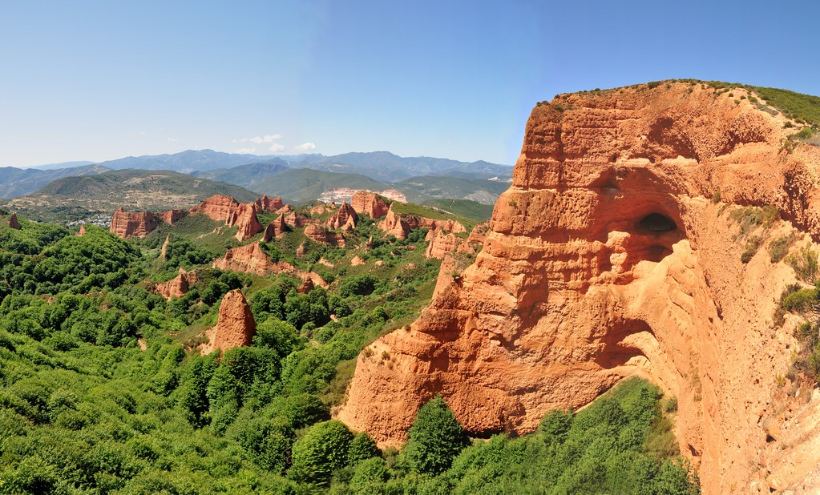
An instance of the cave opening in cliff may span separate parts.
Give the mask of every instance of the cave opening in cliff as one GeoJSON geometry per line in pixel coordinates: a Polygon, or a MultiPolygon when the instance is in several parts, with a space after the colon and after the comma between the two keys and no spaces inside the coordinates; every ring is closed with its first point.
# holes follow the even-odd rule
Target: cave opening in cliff
{"type": "Polygon", "coordinates": [[[638,227],[642,230],[646,232],[659,234],[676,230],[678,225],[670,218],[660,213],[650,213],[641,219],[638,223],[638,227]]]}

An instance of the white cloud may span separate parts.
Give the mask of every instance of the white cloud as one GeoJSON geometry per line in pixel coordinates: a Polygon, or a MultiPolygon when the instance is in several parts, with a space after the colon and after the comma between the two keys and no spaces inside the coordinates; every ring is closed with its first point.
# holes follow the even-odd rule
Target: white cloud
{"type": "Polygon", "coordinates": [[[235,150],[236,153],[245,154],[251,154],[255,153],[256,149],[255,147],[242,147],[244,148],[239,148],[235,150]]]}
{"type": "Polygon", "coordinates": [[[178,142],[179,140],[179,139],[171,137],[167,137],[167,141],[170,142],[178,142]]]}
{"type": "Polygon", "coordinates": [[[279,134],[268,134],[247,138],[233,139],[233,143],[243,143],[264,144],[268,144],[281,139],[283,135],[279,134]]]}
{"type": "Polygon", "coordinates": [[[286,147],[280,143],[274,143],[270,146],[269,150],[272,152],[277,153],[283,151],[286,147]]]}
{"type": "Polygon", "coordinates": [[[306,142],[304,143],[294,147],[295,152],[296,151],[303,152],[307,152],[312,151],[316,149],[316,144],[312,142],[306,142]]]}

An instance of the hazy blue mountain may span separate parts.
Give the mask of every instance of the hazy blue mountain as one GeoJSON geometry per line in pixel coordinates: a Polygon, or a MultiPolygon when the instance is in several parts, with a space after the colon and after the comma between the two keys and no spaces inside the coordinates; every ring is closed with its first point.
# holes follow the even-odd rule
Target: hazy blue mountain
{"type": "Polygon", "coordinates": [[[122,169],[167,170],[184,173],[199,171],[207,171],[234,167],[240,165],[246,164],[260,160],[260,156],[247,154],[236,154],[207,150],[189,150],[173,154],[133,156],[99,163],[107,168],[117,170],[122,169]]]}
{"type": "Polygon", "coordinates": [[[410,202],[422,202],[432,199],[465,199],[488,205],[493,205],[498,195],[509,187],[509,183],[476,178],[441,176],[423,176],[413,177],[391,185],[404,193],[410,202]]]}
{"type": "Polygon", "coordinates": [[[415,176],[458,176],[476,178],[488,178],[495,177],[506,178],[511,177],[512,167],[483,161],[471,162],[464,162],[448,159],[429,157],[402,157],[386,151],[377,151],[373,152],[354,152],[331,156],[312,155],[301,158],[292,156],[289,161],[292,167],[303,167],[332,172],[361,174],[385,182],[395,182],[415,176]]]}
{"type": "Polygon", "coordinates": [[[206,178],[212,180],[221,181],[241,186],[253,190],[255,189],[254,185],[260,181],[274,175],[289,169],[288,163],[284,160],[279,158],[273,158],[263,161],[255,162],[230,168],[217,169],[209,171],[197,172],[192,172],[192,176],[206,178]]]}
{"type": "Polygon", "coordinates": [[[55,180],[67,177],[78,176],[95,175],[108,170],[104,167],[99,165],[83,165],[85,166],[53,169],[0,167],[0,198],[6,199],[26,195],[36,191],[55,180]]]}
{"type": "Polygon", "coordinates": [[[92,161],[79,160],[81,161],[70,161],[57,163],[45,164],[37,165],[31,168],[43,170],[50,170],[70,168],[80,167],[93,164],[95,163],[92,161]]]}
{"type": "Polygon", "coordinates": [[[247,188],[259,193],[274,196],[280,196],[288,201],[296,203],[303,203],[317,199],[322,193],[336,189],[348,188],[353,189],[365,189],[378,191],[390,188],[389,184],[383,183],[362,175],[354,174],[329,172],[304,168],[291,168],[270,176],[263,177],[247,188]]]}

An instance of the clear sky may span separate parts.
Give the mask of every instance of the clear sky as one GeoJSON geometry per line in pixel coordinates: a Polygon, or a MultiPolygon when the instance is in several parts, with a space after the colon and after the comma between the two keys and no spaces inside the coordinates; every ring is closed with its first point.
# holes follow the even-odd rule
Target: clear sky
{"type": "Polygon", "coordinates": [[[519,151],[525,120],[534,104],[561,92],[684,77],[745,82],[820,95],[820,1],[560,1],[293,1],[73,1],[0,0],[0,165],[25,165],[72,160],[101,160],[130,155],[164,153],[203,148],[264,154],[312,151],[330,154],[351,151],[389,150],[402,155],[422,155],[512,163],[519,151]]]}

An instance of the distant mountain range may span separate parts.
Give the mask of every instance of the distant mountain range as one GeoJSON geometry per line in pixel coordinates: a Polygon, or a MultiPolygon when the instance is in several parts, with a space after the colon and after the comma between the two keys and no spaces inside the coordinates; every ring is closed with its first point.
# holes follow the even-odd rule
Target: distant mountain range
{"type": "Polygon", "coordinates": [[[213,194],[228,194],[243,202],[255,200],[258,194],[238,186],[168,171],[140,170],[110,170],[94,175],[66,177],[55,180],[35,193],[9,200],[6,206],[31,218],[52,221],[66,221],[79,220],[97,214],[108,215],[119,207],[129,210],[147,210],[156,211],[177,208],[190,208],[213,194]]]}
{"type": "Polygon", "coordinates": [[[60,168],[49,168],[45,169],[37,168],[0,167],[0,198],[11,198],[21,196],[35,192],[53,181],[64,177],[94,175],[108,170],[100,165],[91,165],[85,164],[79,166],[60,168]]]}
{"type": "Polygon", "coordinates": [[[309,202],[337,189],[399,190],[411,201],[422,203],[438,199],[457,199],[492,205],[499,194],[508,187],[513,167],[481,161],[470,162],[428,157],[403,157],[383,151],[326,156],[319,154],[283,156],[263,156],[227,153],[210,150],[190,150],[174,154],[130,157],[93,164],[78,161],[79,166],[59,167],[66,164],[51,164],[30,168],[0,167],[0,198],[19,198],[6,204],[12,207],[53,209],[82,208],[101,212],[120,201],[123,207],[180,204],[200,197],[202,190],[238,195],[250,193],[277,195],[295,203],[309,202]],[[169,196],[168,202],[160,198],[163,193],[169,196]]]}

